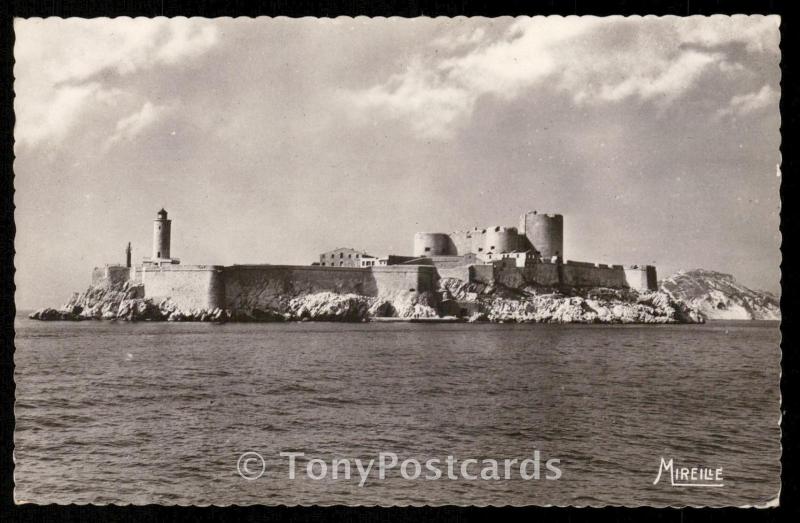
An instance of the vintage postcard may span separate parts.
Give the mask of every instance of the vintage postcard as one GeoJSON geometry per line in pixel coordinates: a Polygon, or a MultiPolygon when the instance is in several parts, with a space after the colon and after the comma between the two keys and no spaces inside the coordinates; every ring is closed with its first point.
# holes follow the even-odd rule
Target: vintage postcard
{"type": "Polygon", "coordinates": [[[36,504],[645,506],[777,507],[781,488],[780,17],[743,15],[702,17],[301,18],[17,19],[15,53],[16,354],[15,501],[36,504]]]}

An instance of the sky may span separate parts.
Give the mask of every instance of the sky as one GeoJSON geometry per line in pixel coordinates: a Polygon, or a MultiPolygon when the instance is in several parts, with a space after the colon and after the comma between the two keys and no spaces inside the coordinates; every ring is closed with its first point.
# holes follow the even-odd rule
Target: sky
{"type": "Polygon", "coordinates": [[[124,248],[130,240],[135,263],[152,252],[152,221],[161,207],[168,209],[172,222],[172,255],[187,264],[269,263],[310,264],[323,251],[348,245],[374,254],[411,254],[414,231],[444,232],[497,225],[515,226],[526,210],[564,214],[566,259],[607,263],[653,263],[663,278],[680,269],[706,268],[731,273],[747,286],[779,293],[780,79],[779,18],[775,16],[704,17],[610,17],[318,19],[18,19],[15,23],[15,191],[17,308],[57,306],[88,286],[92,267],[124,262],[124,248]]]}

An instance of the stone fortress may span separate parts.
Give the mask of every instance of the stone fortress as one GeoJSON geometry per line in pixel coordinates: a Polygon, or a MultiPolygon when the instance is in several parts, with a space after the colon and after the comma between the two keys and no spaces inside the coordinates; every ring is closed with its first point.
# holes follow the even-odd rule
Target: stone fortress
{"type": "Polygon", "coordinates": [[[288,297],[317,292],[379,296],[434,294],[438,292],[440,278],[455,278],[465,282],[491,285],[500,284],[513,288],[536,286],[547,288],[571,287],[580,288],[603,287],[644,291],[656,290],[657,285],[656,268],[649,265],[637,266],[607,265],[563,260],[563,216],[527,212],[520,217],[519,227],[493,227],[450,233],[416,233],[414,239],[413,255],[389,255],[378,257],[350,248],[342,248],[322,253],[317,261],[308,266],[290,265],[187,265],[171,255],[171,223],[166,210],[161,209],[154,220],[152,256],[143,258],[139,265],[132,264],[130,244],[126,248],[126,265],[107,265],[93,270],[92,284],[98,286],[130,282],[143,285],[145,298],[170,300],[181,309],[269,309],[288,297]]]}

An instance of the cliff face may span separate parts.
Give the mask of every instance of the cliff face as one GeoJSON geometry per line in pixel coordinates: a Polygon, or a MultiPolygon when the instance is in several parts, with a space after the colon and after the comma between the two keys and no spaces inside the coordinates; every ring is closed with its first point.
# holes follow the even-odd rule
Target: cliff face
{"type": "Polygon", "coordinates": [[[511,288],[500,285],[489,285],[464,282],[455,278],[439,280],[443,293],[459,307],[474,311],[471,320],[485,320],[499,322],[589,323],[703,323],[703,318],[690,308],[661,292],[650,292],[642,293],[631,290],[619,290],[603,288],[585,289],[563,289],[557,290],[539,287],[511,288]]]}
{"type": "Polygon", "coordinates": [[[76,293],[60,309],[46,308],[35,311],[29,318],[47,321],[117,320],[140,321],[230,321],[253,322],[277,321],[364,321],[372,317],[429,318],[438,317],[436,308],[437,297],[431,293],[395,292],[372,297],[348,293],[320,292],[303,292],[285,293],[271,301],[232,310],[220,309],[182,309],[168,298],[157,300],[145,298],[143,285],[127,282],[119,284],[109,283],[90,287],[83,293],[76,293]]]}
{"type": "Polygon", "coordinates": [[[732,275],[708,270],[699,269],[690,271],[680,271],[660,282],[660,289],[674,299],[682,301],[699,312],[705,319],[768,320],[781,320],[781,315],[779,299],[769,293],[752,290],[738,283],[732,275]]]}

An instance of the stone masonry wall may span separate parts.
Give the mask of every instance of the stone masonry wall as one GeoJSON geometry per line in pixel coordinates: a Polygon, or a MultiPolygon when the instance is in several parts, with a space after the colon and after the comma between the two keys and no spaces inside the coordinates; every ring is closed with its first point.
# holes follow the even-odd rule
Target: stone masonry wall
{"type": "Polygon", "coordinates": [[[343,294],[349,293],[372,297],[394,293],[419,293],[434,290],[436,274],[434,267],[397,265],[393,266],[365,268],[349,268],[309,266],[256,265],[258,266],[233,266],[224,268],[225,290],[225,307],[235,309],[280,309],[292,298],[299,295],[328,291],[343,294]]]}
{"type": "Polygon", "coordinates": [[[141,276],[146,298],[159,299],[168,298],[180,308],[185,310],[202,309],[213,309],[219,307],[224,307],[224,281],[222,275],[222,267],[210,265],[170,265],[160,267],[146,268],[142,271],[141,276]]]}
{"type": "MultiPolygon", "coordinates": [[[[564,264],[542,262],[524,267],[514,267],[501,264],[493,265],[473,265],[468,268],[470,282],[489,284],[497,283],[512,288],[520,288],[528,285],[549,286],[565,285],[575,287],[591,287],[632,288],[638,290],[655,290],[657,286],[655,266],[648,266],[632,269],[617,265],[605,265],[571,261],[564,264]]],[[[441,277],[458,277],[456,273],[444,273],[440,270],[441,277]]]]}
{"type": "Polygon", "coordinates": [[[107,265],[103,267],[95,267],[92,272],[92,286],[113,286],[120,285],[131,279],[131,268],[120,265],[107,265]]]}
{"type": "Polygon", "coordinates": [[[623,267],[620,265],[611,266],[607,265],[568,261],[563,266],[563,284],[576,287],[600,287],[623,288],[628,287],[623,267]]]}

